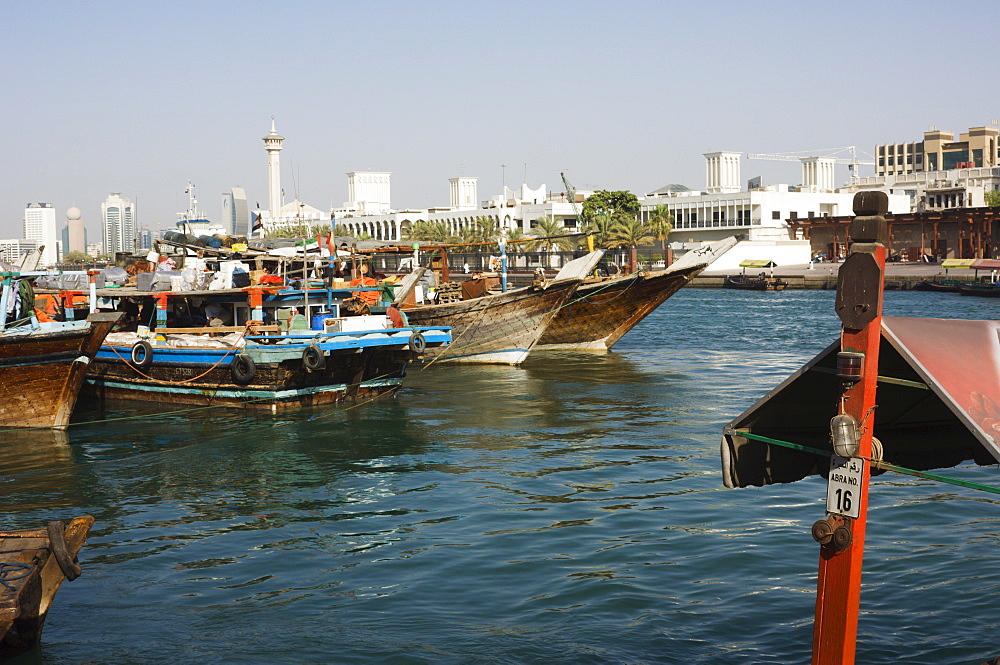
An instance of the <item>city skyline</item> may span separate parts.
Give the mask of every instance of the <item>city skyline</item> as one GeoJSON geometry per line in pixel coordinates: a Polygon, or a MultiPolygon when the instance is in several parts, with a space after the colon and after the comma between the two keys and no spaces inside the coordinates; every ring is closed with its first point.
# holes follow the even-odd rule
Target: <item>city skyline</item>
{"type": "MultiPolygon", "coordinates": [[[[640,195],[673,182],[704,189],[704,153],[721,150],[776,153],[855,145],[867,159],[876,144],[917,140],[930,126],[954,132],[989,124],[1000,112],[995,93],[973,65],[997,53],[987,21],[971,20],[983,7],[962,1],[949,7],[963,31],[962,53],[953,56],[941,46],[938,6],[923,2],[894,5],[843,3],[835,11],[819,6],[788,3],[628,3],[614,9],[592,2],[534,4],[511,2],[489,9],[453,2],[386,2],[365,7],[306,2],[281,7],[251,1],[237,6],[180,2],[137,10],[126,4],[99,2],[92,5],[45,1],[9,7],[11,65],[2,71],[9,166],[0,185],[0,238],[19,237],[24,207],[30,201],[51,201],[61,225],[70,206],[80,207],[91,237],[100,237],[101,202],[113,191],[135,202],[138,228],[167,229],[187,207],[186,182],[197,184],[201,206],[213,221],[222,221],[222,194],[243,186],[250,210],[267,208],[267,159],[263,144],[273,116],[285,141],[281,159],[286,202],[296,197],[323,210],[348,201],[348,171],[392,171],[392,206],[414,208],[447,205],[450,177],[478,176],[480,200],[522,183],[561,191],[560,171],[579,189],[629,189],[640,195]],[[947,90],[968,92],[961,104],[947,90]]],[[[747,160],[743,166],[744,180],[761,174],[765,183],[800,181],[799,164],[747,160]]],[[[847,180],[846,168],[838,167],[837,185],[847,180]]]]}

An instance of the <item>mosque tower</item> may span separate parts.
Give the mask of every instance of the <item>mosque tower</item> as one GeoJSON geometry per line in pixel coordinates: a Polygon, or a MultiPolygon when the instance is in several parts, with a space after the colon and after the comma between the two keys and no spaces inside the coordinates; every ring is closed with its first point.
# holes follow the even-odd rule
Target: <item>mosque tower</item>
{"type": "Polygon", "coordinates": [[[269,208],[269,218],[275,220],[280,216],[282,203],[281,199],[280,160],[279,154],[282,148],[283,137],[276,133],[274,117],[272,115],[272,124],[270,133],[263,138],[265,149],[268,154],[268,176],[269,208]]]}

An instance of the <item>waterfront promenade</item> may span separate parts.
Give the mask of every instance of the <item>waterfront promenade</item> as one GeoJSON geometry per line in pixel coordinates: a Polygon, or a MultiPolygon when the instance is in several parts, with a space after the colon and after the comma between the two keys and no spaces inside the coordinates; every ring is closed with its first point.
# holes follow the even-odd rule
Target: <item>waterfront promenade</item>
{"type": "MultiPolygon", "coordinates": [[[[826,263],[787,265],[774,268],[773,275],[781,278],[789,284],[787,288],[812,289],[835,289],[838,271],[842,263],[824,262],[826,263]]],[[[896,262],[886,264],[886,289],[895,290],[906,290],[914,288],[919,282],[937,277],[944,278],[945,272],[940,263],[896,262]]],[[[738,269],[712,272],[711,267],[690,282],[689,287],[702,288],[723,288],[726,275],[739,275],[742,271],[738,269]]],[[[948,278],[972,279],[975,274],[973,270],[957,269],[949,269],[948,278]]],[[[748,274],[756,274],[759,270],[748,269],[748,274]]],[[[980,277],[986,276],[989,271],[980,271],[980,277]]]]}

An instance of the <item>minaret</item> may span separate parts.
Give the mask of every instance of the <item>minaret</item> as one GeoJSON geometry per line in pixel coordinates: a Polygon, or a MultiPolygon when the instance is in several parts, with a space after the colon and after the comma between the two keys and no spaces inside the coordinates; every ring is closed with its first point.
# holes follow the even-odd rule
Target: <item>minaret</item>
{"type": "Polygon", "coordinates": [[[279,155],[284,138],[276,133],[274,118],[272,115],[272,124],[270,133],[263,138],[268,157],[269,218],[274,219],[279,218],[281,206],[280,163],[279,155]]]}

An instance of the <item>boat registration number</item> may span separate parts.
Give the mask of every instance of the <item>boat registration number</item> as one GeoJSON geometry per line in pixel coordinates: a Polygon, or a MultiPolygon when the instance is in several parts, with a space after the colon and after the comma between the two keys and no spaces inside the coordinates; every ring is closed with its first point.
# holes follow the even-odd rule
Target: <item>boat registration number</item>
{"type": "Polygon", "coordinates": [[[860,505],[863,493],[863,476],[864,460],[860,458],[843,458],[836,455],[831,455],[826,512],[833,513],[853,518],[859,518],[860,505]]]}

